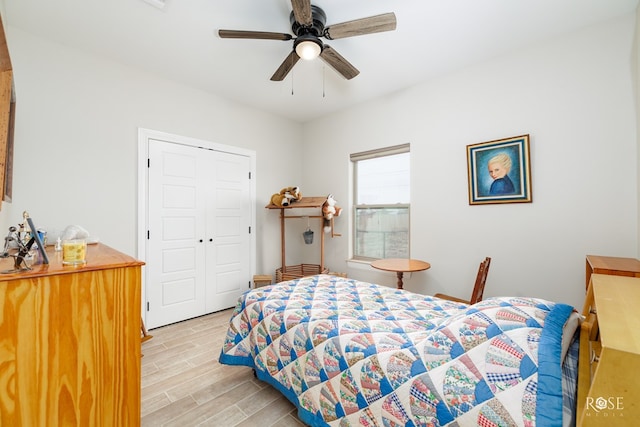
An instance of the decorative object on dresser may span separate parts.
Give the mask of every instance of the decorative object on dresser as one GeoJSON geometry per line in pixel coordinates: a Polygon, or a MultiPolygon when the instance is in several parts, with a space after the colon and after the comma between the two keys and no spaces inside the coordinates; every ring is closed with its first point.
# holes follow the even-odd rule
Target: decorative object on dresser
{"type": "Polygon", "coordinates": [[[44,243],[36,227],[26,211],[23,214],[24,218],[24,222],[17,227],[13,226],[9,226],[9,232],[5,238],[5,243],[3,251],[0,258],[13,257],[14,261],[13,269],[4,270],[0,270],[0,273],[7,274],[32,270],[28,261],[48,264],[49,262],[44,243]],[[39,258],[34,258],[32,252],[32,248],[36,249],[39,258]]]}
{"type": "MultiPolygon", "coordinates": [[[[55,252],[53,246],[47,247],[50,264],[33,265],[31,271],[0,275],[0,346],[3,350],[0,368],[0,419],[3,426],[96,425],[119,425],[136,426],[140,424],[141,350],[140,328],[141,290],[141,272],[142,262],[102,244],[87,247],[86,264],[79,266],[62,266],[61,252],[55,252]]],[[[10,259],[0,259],[0,269],[10,268],[10,259]]]]}

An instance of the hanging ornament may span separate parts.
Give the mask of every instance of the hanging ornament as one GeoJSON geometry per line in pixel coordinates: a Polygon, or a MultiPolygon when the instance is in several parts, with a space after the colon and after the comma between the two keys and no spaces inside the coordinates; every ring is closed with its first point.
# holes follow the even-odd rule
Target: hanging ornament
{"type": "Polygon", "coordinates": [[[303,236],[305,244],[311,244],[313,243],[313,239],[314,233],[310,228],[309,221],[309,217],[307,217],[307,230],[303,232],[303,236]]]}

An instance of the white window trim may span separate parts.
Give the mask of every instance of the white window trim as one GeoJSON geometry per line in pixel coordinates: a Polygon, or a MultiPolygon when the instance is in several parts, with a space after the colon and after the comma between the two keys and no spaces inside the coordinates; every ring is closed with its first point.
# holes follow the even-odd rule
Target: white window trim
{"type": "MultiPolygon", "coordinates": [[[[355,214],[358,206],[365,206],[368,208],[388,208],[395,207],[408,208],[410,216],[411,214],[411,203],[407,204],[379,205],[359,205],[356,203],[357,197],[357,181],[356,177],[357,173],[357,162],[370,159],[389,156],[406,153],[410,153],[410,143],[407,143],[399,145],[376,149],[350,154],[350,160],[353,166],[351,169],[353,198],[354,202],[352,208],[350,221],[354,226],[353,230],[350,237],[350,257],[346,262],[365,264],[369,264],[377,258],[371,258],[359,256],[355,256],[354,252],[355,248],[354,241],[355,237],[355,214]]],[[[409,252],[411,247],[410,241],[411,236],[409,231],[408,246],[409,252]]],[[[409,219],[409,228],[411,223],[409,219]]]]}

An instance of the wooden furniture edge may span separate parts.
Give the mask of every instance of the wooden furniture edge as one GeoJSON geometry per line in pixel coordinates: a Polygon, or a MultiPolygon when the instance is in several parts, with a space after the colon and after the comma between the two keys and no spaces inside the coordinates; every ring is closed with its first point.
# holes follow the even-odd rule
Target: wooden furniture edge
{"type": "Polygon", "coordinates": [[[285,209],[308,208],[321,208],[324,203],[327,199],[327,197],[303,197],[298,201],[293,201],[290,205],[286,206],[278,206],[271,203],[265,206],[265,208],[270,209],[285,209]]]}
{"type": "Polygon", "coordinates": [[[578,389],[576,405],[576,417],[577,425],[610,425],[622,421],[624,425],[634,425],[633,420],[640,419],[640,388],[637,377],[633,374],[640,371],[640,340],[636,332],[640,326],[640,317],[637,310],[637,302],[640,295],[640,278],[616,274],[599,274],[594,273],[591,277],[583,309],[583,321],[580,332],[580,343],[578,375],[578,389]]]}
{"type": "Polygon", "coordinates": [[[592,330],[592,324],[585,321],[580,325],[579,357],[576,409],[576,421],[581,421],[577,424],[582,425],[582,419],[584,412],[584,408],[591,383],[591,364],[590,337],[592,330]]]}
{"type": "Polygon", "coordinates": [[[445,299],[450,301],[463,303],[466,304],[470,304],[470,301],[464,299],[449,295],[440,293],[437,293],[432,296],[443,299],[445,299]]]}
{"type": "Polygon", "coordinates": [[[587,254],[586,259],[585,290],[589,285],[590,278],[592,274],[600,274],[633,277],[640,277],[640,260],[629,257],[617,257],[597,255],[587,254]]]}
{"type": "MultiPolygon", "coordinates": [[[[31,270],[26,271],[12,272],[0,274],[0,282],[6,282],[14,280],[19,280],[27,278],[37,278],[58,275],[74,274],[80,272],[95,271],[123,267],[143,266],[145,263],[129,255],[119,251],[103,243],[99,242],[100,243],[87,245],[87,263],[79,266],[68,266],[62,265],[62,258],[61,252],[56,252],[51,244],[45,248],[49,259],[49,264],[42,264],[38,259],[31,266],[31,270]]],[[[13,258],[9,257],[0,259],[0,271],[11,270],[13,265],[13,258]]]]}
{"type": "Polygon", "coordinates": [[[11,120],[11,108],[12,102],[15,102],[15,94],[13,80],[13,71],[9,52],[3,23],[0,17],[0,190],[3,194],[0,194],[0,208],[5,194],[5,182],[7,179],[7,147],[9,143],[11,120]]]}

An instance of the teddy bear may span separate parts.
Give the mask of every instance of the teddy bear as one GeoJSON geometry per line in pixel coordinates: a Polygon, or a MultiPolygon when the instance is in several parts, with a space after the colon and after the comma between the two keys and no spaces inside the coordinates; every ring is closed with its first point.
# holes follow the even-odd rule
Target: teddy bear
{"type": "Polygon", "coordinates": [[[324,220],[324,229],[325,233],[331,232],[331,221],[334,217],[339,216],[342,212],[342,208],[337,206],[336,203],[337,203],[332,194],[329,194],[326,199],[322,206],[322,212],[324,220]]]}
{"type": "Polygon", "coordinates": [[[273,194],[271,197],[271,203],[276,206],[282,207],[286,207],[293,203],[302,199],[302,194],[298,186],[293,187],[288,187],[281,189],[279,193],[273,194]]]}

